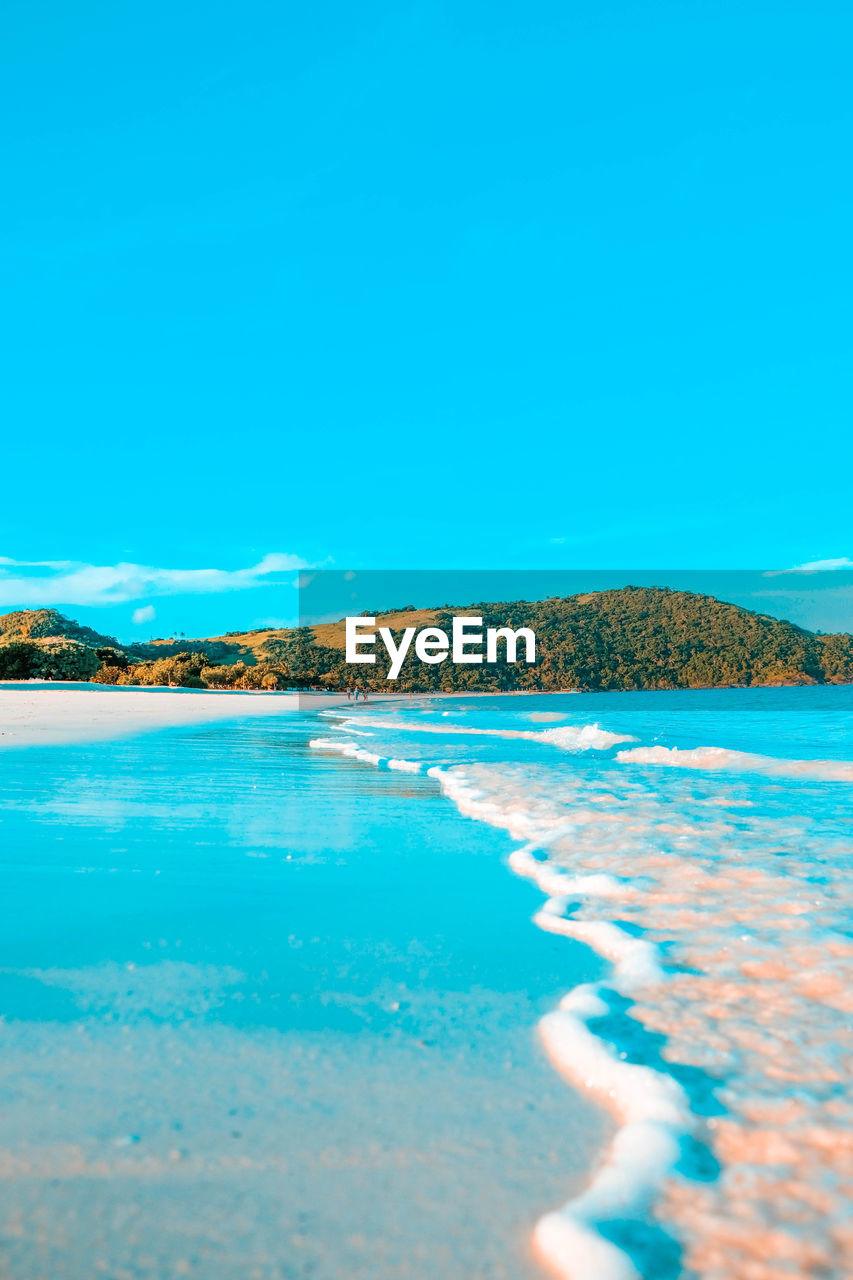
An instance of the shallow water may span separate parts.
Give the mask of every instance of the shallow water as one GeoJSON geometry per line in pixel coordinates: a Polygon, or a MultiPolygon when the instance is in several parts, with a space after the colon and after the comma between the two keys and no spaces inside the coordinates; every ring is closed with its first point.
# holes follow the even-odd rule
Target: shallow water
{"type": "Polygon", "coordinates": [[[516,844],[510,863],[546,895],[535,920],[543,932],[568,942],[581,940],[611,962],[606,979],[576,986],[540,1022],[541,1039],[558,1070],[607,1105],[622,1126],[587,1191],[541,1219],[534,1234],[540,1253],[562,1274],[573,1277],[674,1277],[841,1280],[853,1271],[851,1098],[853,941],[851,937],[853,777],[853,688],[809,688],[440,700],[322,717],[338,730],[313,740],[318,753],[337,751],[380,769],[405,767],[431,777],[462,814],[510,834],[516,844]]]}
{"type": "Polygon", "coordinates": [[[442,799],[434,779],[375,769],[307,745],[326,721],[296,716],[150,734],[117,743],[6,750],[0,759],[0,864],[5,912],[0,951],[0,1261],[8,1279],[197,1275],[209,1280],[286,1277],[515,1277],[541,1274],[529,1241],[541,1208],[579,1192],[609,1128],[553,1071],[534,1028],[570,985],[600,976],[605,966],[587,947],[535,931],[528,922],[542,895],[509,875],[503,863],[514,845],[503,831],[470,822],[442,799]]]}

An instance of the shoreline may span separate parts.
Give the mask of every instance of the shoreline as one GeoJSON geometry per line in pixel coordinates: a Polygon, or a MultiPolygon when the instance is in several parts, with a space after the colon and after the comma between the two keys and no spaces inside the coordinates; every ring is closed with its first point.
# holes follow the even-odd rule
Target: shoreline
{"type": "MultiPolygon", "coordinates": [[[[396,701],[451,700],[504,697],[585,695],[579,690],[552,691],[459,691],[416,693],[371,693],[366,703],[350,703],[343,692],[210,690],[160,686],[105,686],[89,682],[31,681],[0,681],[0,749],[36,746],[56,746],[123,738],[164,729],[236,719],[275,716],[347,706],[357,715],[363,706],[396,701]]],[[[605,691],[627,696],[642,694],[701,693],[706,689],[677,690],[605,691]]],[[[728,686],[716,692],[748,693],[767,686],[728,686]]],[[[800,688],[805,686],[773,686],[773,688],[800,688]]]]}
{"type": "MultiPolygon", "coordinates": [[[[236,719],[285,715],[347,704],[346,694],[215,691],[159,687],[141,688],[108,688],[92,684],[5,682],[0,687],[0,749],[39,746],[57,746],[130,737],[140,733],[236,719]]],[[[396,695],[375,695],[367,703],[393,700],[396,695]]]]}
{"type": "MultiPolygon", "coordinates": [[[[3,789],[36,800],[4,811],[4,856],[21,882],[4,943],[10,1033],[3,1080],[18,1100],[3,1118],[4,1188],[20,1231],[11,1244],[10,1273],[27,1276],[35,1259],[74,1280],[90,1275],[92,1235],[115,1271],[170,1275],[191,1250],[217,1280],[257,1273],[271,1280],[309,1261],[314,1274],[368,1280],[482,1277],[540,1280],[544,1272],[530,1233],[543,1207],[581,1193],[613,1130],[610,1119],[553,1071],[534,1028],[567,983],[598,980],[604,963],[581,945],[558,949],[528,922],[540,895],[506,874],[504,835],[471,825],[452,805],[435,804],[430,782],[353,773],[347,763],[305,751],[311,719],[286,718],[271,727],[257,719],[201,734],[149,734],[46,756],[17,751],[4,758],[3,789]],[[38,1235],[43,1211],[55,1222],[49,1254],[38,1235]],[[50,1111],[47,1100],[60,1094],[64,1107],[50,1111]],[[45,900],[45,866],[54,891],[45,900]]],[[[196,700],[151,699],[168,707],[196,700]]]]}

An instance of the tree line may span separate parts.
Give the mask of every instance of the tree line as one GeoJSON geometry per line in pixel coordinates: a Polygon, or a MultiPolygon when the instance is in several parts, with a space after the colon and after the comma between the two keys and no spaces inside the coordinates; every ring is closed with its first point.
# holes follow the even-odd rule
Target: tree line
{"type": "MultiPolygon", "coordinates": [[[[46,610],[0,617],[0,679],[84,680],[103,684],[249,690],[318,687],[340,690],[356,684],[373,691],[418,692],[494,691],[634,690],[801,684],[853,683],[853,635],[825,635],[703,595],[668,588],[627,588],[536,602],[480,603],[435,612],[435,625],[450,630],[452,613],[482,616],[484,627],[531,627],[537,638],[537,663],[508,664],[502,652],[496,665],[423,664],[409,652],[396,682],[388,682],[388,660],[379,648],[375,665],[349,666],[342,648],[320,644],[309,627],[286,629],[264,641],[255,652],[245,646],[236,661],[227,661],[239,648],[237,633],[228,643],[193,641],[165,646],[123,647],[46,610]],[[56,635],[61,623],[67,625],[71,634],[56,635]]],[[[398,643],[403,630],[393,632],[398,643]]]]}

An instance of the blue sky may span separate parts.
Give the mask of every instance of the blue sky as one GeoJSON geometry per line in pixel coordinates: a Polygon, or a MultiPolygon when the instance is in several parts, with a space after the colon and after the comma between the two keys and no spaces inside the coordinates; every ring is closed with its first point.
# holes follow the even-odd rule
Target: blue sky
{"type": "Polygon", "coordinates": [[[0,94],[4,132],[2,238],[5,443],[0,556],[0,596],[3,608],[39,603],[45,594],[72,614],[123,636],[220,631],[288,615],[292,566],[774,568],[851,557],[851,210],[849,53],[853,12],[841,3],[527,3],[224,4],[8,3],[1,21],[0,94]]]}

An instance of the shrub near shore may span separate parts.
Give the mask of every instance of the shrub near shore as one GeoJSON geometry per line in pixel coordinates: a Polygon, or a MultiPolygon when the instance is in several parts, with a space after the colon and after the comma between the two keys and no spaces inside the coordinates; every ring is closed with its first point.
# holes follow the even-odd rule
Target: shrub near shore
{"type": "Polygon", "coordinates": [[[210,665],[205,653],[181,653],[153,661],[131,663],[123,652],[97,650],[75,643],[40,644],[33,641],[15,641],[0,645],[0,680],[20,681],[33,680],[72,682],[88,682],[112,686],[143,687],[147,686],[275,691],[287,688],[291,681],[285,668],[273,663],[210,665]]]}
{"type": "Polygon", "coordinates": [[[92,678],[93,682],[110,685],[131,686],[166,686],[203,689],[280,690],[288,687],[288,673],[284,668],[268,663],[261,663],[250,666],[242,662],[225,665],[210,665],[206,654],[185,652],[150,662],[135,663],[122,668],[104,663],[92,678]]]}
{"type": "Polygon", "coordinates": [[[85,645],[72,641],[39,642],[27,640],[22,640],[0,645],[0,680],[30,680],[88,681],[95,679],[102,665],[96,651],[85,645]]]}

